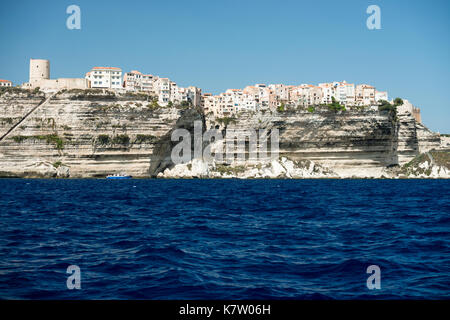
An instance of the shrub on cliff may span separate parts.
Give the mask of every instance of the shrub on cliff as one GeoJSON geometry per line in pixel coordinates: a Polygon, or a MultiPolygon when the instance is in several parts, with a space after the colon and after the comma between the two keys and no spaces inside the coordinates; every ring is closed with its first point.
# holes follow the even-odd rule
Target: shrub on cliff
{"type": "Polygon", "coordinates": [[[237,124],[236,123],[236,118],[228,117],[224,117],[222,118],[216,118],[216,122],[218,122],[220,124],[224,125],[225,127],[229,125],[231,123],[237,124]]]}
{"type": "Polygon", "coordinates": [[[143,101],[149,101],[153,99],[155,97],[145,92],[127,92],[119,97],[121,97],[121,99],[127,99],[143,101]]]}
{"type": "Polygon", "coordinates": [[[98,144],[102,145],[106,145],[109,144],[110,140],[109,136],[104,134],[100,134],[97,138],[97,140],[98,144]]]}
{"type": "MultiPolygon", "coordinates": [[[[379,102],[378,109],[380,111],[388,111],[394,122],[397,122],[398,119],[397,114],[397,106],[395,105],[390,104],[389,102],[384,100],[380,100],[379,102]]],[[[403,103],[403,102],[404,101],[400,102],[403,103]]]]}
{"type": "Polygon", "coordinates": [[[147,143],[152,143],[158,138],[152,135],[138,134],[135,139],[134,143],[138,144],[147,143]]]}
{"type": "Polygon", "coordinates": [[[51,134],[45,135],[23,136],[15,136],[11,138],[17,143],[21,143],[26,140],[29,139],[40,140],[44,140],[49,144],[54,144],[56,149],[60,150],[64,149],[64,140],[55,133],[51,134]]]}
{"type": "Polygon", "coordinates": [[[277,111],[280,113],[285,112],[285,104],[283,103],[281,103],[281,105],[277,107],[277,111]]]}
{"type": "Polygon", "coordinates": [[[19,87],[0,87],[0,96],[1,96],[6,93],[15,94],[27,94],[29,98],[32,95],[39,95],[44,94],[38,89],[40,88],[36,88],[34,91],[28,89],[24,89],[19,87]]]}
{"type": "Polygon", "coordinates": [[[56,169],[57,168],[63,165],[61,161],[57,161],[53,163],[53,165],[56,169]]]}
{"type": "Polygon", "coordinates": [[[398,97],[394,99],[394,106],[399,106],[403,105],[403,100],[400,98],[398,97]]]}
{"type": "Polygon", "coordinates": [[[341,111],[345,111],[345,106],[340,104],[333,96],[332,99],[332,103],[327,105],[328,109],[334,111],[334,112],[341,111]]]}
{"type": "Polygon", "coordinates": [[[115,144],[124,145],[128,145],[130,141],[130,140],[129,136],[125,134],[120,134],[122,135],[118,135],[114,137],[113,136],[112,143],[115,144]]]}
{"type": "Polygon", "coordinates": [[[392,111],[396,109],[396,107],[388,102],[389,101],[384,100],[380,100],[378,103],[378,110],[381,111],[392,111]]]}
{"type": "Polygon", "coordinates": [[[192,107],[192,103],[189,101],[183,101],[175,106],[177,107],[175,108],[180,109],[188,109],[192,107]]]}
{"type": "Polygon", "coordinates": [[[62,138],[60,137],[55,133],[53,134],[42,136],[38,136],[39,139],[47,140],[45,141],[50,144],[51,143],[55,144],[55,146],[58,150],[62,150],[64,147],[64,142],[62,138]]]}
{"type": "Polygon", "coordinates": [[[152,110],[161,108],[162,107],[158,104],[158,100],[155,98],[153,98],[149,104],[146,106],[150,109],[152,109],[152,110]]]}
{"type": "Polygon", "coordinates": [[[14,142],[18,143],[22,143],[24,141],[29,137],[25,136],[13,136],[12,138],[14,142]]]}
{"type": "Polygon", "coordinates": [[[111,91],[104,91],[100,89],[73,89],[68,91],[69,94],[72,94],[69,99],[72,100],[94,100],[99,101],[97,100],[108,101],[113,101],[117,100],[117,98],[115,92],[111,91]]]}
{"type": "Polygon", "coordinates": [[[104,134],[100,134],[97,138],[96,140],[97,144],[102,145],[106,145],[110,144],[117,145],[128,145],[130,142],[130,138],[129,136],[125,134],[121,134],[113,137],[112,138],[108,135],[104,134]]]}

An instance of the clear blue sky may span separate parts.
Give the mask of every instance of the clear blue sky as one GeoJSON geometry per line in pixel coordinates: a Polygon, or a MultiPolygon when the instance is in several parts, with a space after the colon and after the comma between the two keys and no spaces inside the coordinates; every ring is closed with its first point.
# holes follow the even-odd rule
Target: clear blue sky
{"type": "Polygon", "coordinates": [[[128,71],[133,69],[170,78],[182,86],[193,85],[201,87],[204,92],[218,93],[230,88],[239,88],[256,83],[314,84],[336,80],[373,84],[380,90],[388,90],[390,97],[402,96],[421,108],[424,123],[432,129],[444,133],[450,133],[449,77],[450,73],[450,1],[362,0],[328,1],[239,0],[145,1],[46,0],[34,1],[2,1],[0,15],[1,48],[0,53],[0,78],[11,80],[16,84],[27,81],[29,58],[49,59],[51,63],[51,77],[81,77],[94,66],[116,66],[128,71]],[[371,3],[381,7],[381,30],[367,30],[366,25],[366,9],[371,3]],[[81,30],[66,29],[66,7],[74,3],[81,8],[81,30]]]}

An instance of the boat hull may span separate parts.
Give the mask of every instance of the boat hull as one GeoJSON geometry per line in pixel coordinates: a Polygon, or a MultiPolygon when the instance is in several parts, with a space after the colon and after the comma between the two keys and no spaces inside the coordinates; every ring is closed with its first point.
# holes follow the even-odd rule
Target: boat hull
{"type": "Polygon", "coordinates": [[[106,177],[106,179],[130,179],[133,177],[131,176],[119,176],[121,177],[117,176],[112,176],[110,177],[106,177]]]}

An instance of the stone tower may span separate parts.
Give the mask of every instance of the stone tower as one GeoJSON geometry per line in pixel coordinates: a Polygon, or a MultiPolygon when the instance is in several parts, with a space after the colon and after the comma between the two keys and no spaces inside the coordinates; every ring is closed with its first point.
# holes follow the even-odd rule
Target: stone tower
{"type": "Polygon", "coordinates": [[[50,65],[49,60],[39,59],[30,59],[29,83],[32,85],[37,84],[42,80],[51,78],[50,77],[50,65]]]}

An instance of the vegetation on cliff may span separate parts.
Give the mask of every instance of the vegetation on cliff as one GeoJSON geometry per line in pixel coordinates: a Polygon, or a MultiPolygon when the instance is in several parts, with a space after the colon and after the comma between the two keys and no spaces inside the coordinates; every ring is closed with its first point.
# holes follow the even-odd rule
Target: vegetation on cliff
{"type": "Polygon", "coordinates": [[[24,136],[18,135],[20,136],[13,136],[12,139],[17,143],[21,143],[26,140],[30,139],[31,140],[42,140],[46,141],[47,144],[54,144],[55,148],[59,150],[65,149],[64,148],[64,140],[56,133],[52,133],[54,134],[42,135],[24,136]]]}
{"type": "Polygon", "coordinates": [[[117,97],[114,91],[108,91],[100,89],[74,89],[70,90],[66,90],[68,91],[63,90],[57,93],[59,94],[66,93],[70,94],[69,100],[98,100],[113,101],[117,100],[117,97]]]}
{"type": "Polygon", "coordinates": [[[331,104],[327,104],[328,109],[335,112],[335,113],[339,111],[344,111],[346,110],[345,106],[340,104],[333,96],[332,98],[332,102],[331,104]]]}
{"type": "Polygon", "coordinates": [[[392,104],[385,100],[380,100],[378,103],[378,110],[381,111],[387,111],[394,121],[395,122],[399,121],[398,120],[397,111],[397,107],[403,104],[403,100],[400,98],[395,98],[393,104],[392,104]]]}
{"type": "Polygon", "coordinates": [[[104,145],[102,146],[109,145],[125,145],[125,146],[130,144],[130,138],[128,135],[124,134],[114,135],[116,136],[110,137],[109,135],[105,134],[100,134],[95,141],[98,145],[104,145]]]}
{"type": "Polygon", "coordinates": [[[25,89],[18,87],[0,87],[0,96],[2,96],[7,93],[17,95],[27,95],[27,97],[38,96],[42,97],[44,94],[40,89],[39,87],[34,89],[25,89]]]}
{"type": "Polygon", "coordinates": [[[408,176],[419,176],[421,175],[430,176],[434,167],[441,168],[445,168],[450,171],[450,152],[443,150],[433,150],[428,152],[420,154],[410,161],[401,167],[401,174],[408,176]]]}
{"type": "Polygon", "coordinates": [[[279,113],[287,111],[286,110],[286,108],[285,103],[281,103],[280,106],[277,107],[277,110],[279,113]]]}
{"type": "Polygon", "coordinates": [[[138,134],[135,139],[133,143],[138,144],[149,143],[153,143],[158,140],[158,137],[154,136],[155,135],[143,134],[138,134]]]}
{"type": "Polygon", "coordinates": [[[233,117],[222,117],[220,118],[216,118],[215,121],[220,124],[226,127],[227,126],[232,123],[235,124],[237,123],[237,119],[233,117]]]}

